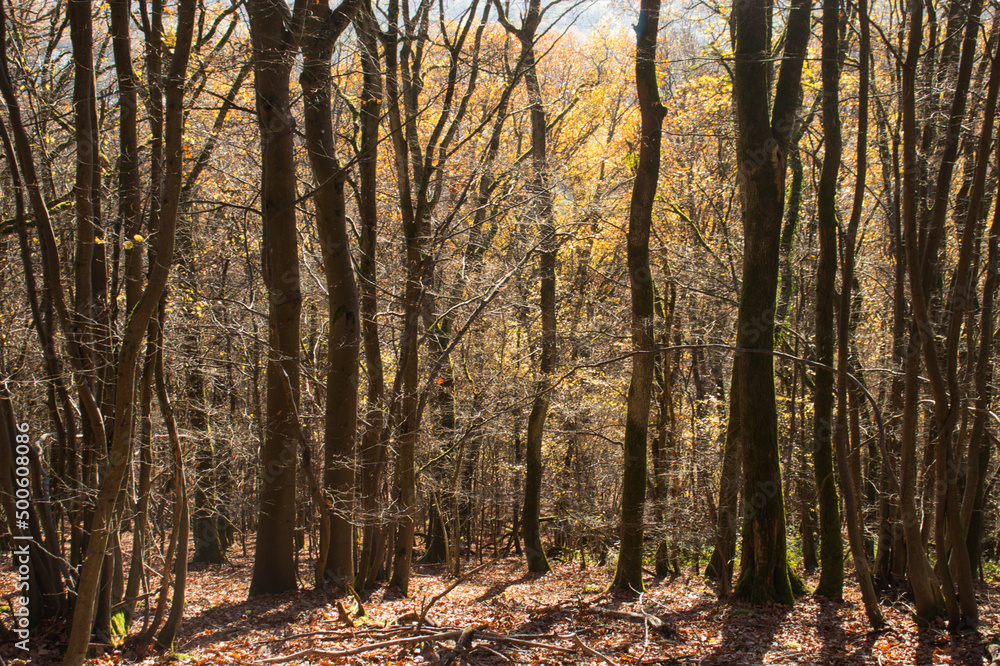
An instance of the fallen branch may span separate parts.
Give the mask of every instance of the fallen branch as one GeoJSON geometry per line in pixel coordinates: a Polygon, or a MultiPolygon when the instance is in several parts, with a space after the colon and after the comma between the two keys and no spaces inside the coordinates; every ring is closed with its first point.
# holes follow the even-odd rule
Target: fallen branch
{"type": "Polygon", "coordinates": [[[674,627],[667,623],[662,618],[646,612],[640,613],[591,607],[587,610],[596,614],[601,614],[620,619],[641,623],[653,627],[663,638],[671,638],[676,637],[677,631],[674,627]]]}
{"type": "Polygon", "coordinates": [[[588,654],[599,659],[610,666],[617,666],[616,662],[615,662],[605,655],[587,645],[580,639],[578,635],[574,633],[572,636],[575,644],[581,649],[588,654]]]}
{"type": "Polygon", "coordinates": [[[643,631],[644,635],[643,648],[638,660],[641,662],[644,658],[647,652],[649,645],[649,626],[654,619],[658,620],[660,619],[646,612],[643,603],[644,594],[640,594],[636,606],[638,610],[646,619],[643,623],[643,631]]]}
{"type": "MultiPolygon", "coordinates": [[[[438,664],[449,664],[454,658],[466,655],[472,646],[472,642],[475,637],[475,630],[470,627],[463,630],[460,636],[455,642],[455,647],[439,657],[438,664]]],[[[463,662],[465,661],[463,656],[463,662]]]]}
{"type": "Polygon", "coordinates": [[[480,633],[479,638],[487,641],[501,643],[507,643],[524,647],[530,647],[568,653],[576,653],[576,648],[569,648],[557,645],[522,639],[501,635],[489,633],[480,633]]]}
{"type": "Polygon", "coordinates": [[[258,663],[267,664],[285,663],[309,657],[320,657],[328,659],[342,658],[389,647],[414,644],[424,642],[433,642],[456,639],[462,636],[463,630],[458,630],[434,634],[416,636],[396,639],[369,644],[346,650],[338,651],[325,650],[312,648],[300,651],[289,655],[259,660],[258,663]]]}
{"type": "Polygon", "coordinates": [[[504,661],[511,663],[515,662],[509,657],[501,652],[495,650],[487,645],[478,645],[475,649],[484,651],[498,657],[504,661]]]}
{"type": "MultiPolygon", "coordinates": [[[[340,651],[335,651],[312,648],[284,656],[261,659],[256,663],[265,664],[285,663],[310,657],[333,659],[347,657],[384,648],[422,643],[433,643],[448,640],[455,640],[455,646],[440,659],[445,661],[469,652],[474,638],[486,643],[507,644],[523,648],[531,648],[574,655],[581,650],[593,657],[600,659],[606,663],[614,665],[616,663],[584,643],[577,633],[567,634],[531,634],[520,637],[513,635],[503,635],[486,632],[480,633],[471,628],[455,628],[440,632],[420,634],[413,636],[382,641],[340,651]],[[538,638],[568,639],[574,641],[574,646],[570,647],[530,639],[538,638]]],[[[480,643],[475,649],[483,649],[502,656],[509,661],[508,657],[480,643]]],[[[309,635],[336,634],[343,632],[314,632],[310,634],[295,636],[302,637],[309,635]]]]}
{"type": "Polygon", "coordinates": [[[558,612],[567,612],[572,608],[581,606],[580,602],[570,601],[557,602],[559,603],[544,606],[536,607],[528,611],[529,616],[546,614],[558,612]]]}
{"type": "Polygon", "coordinates": [[[345,638],[356,637],[360,634],[376,634],[374,633],[387,634],[400,633],[411,630],[409,627],[389,627],[383,628],[356,629],[352,631],[342,630],[320,630],[308,632],[292,634],[283,637],[267,639],[254,642],[253,645],[263,645],[267,644],[288,642],[300,639],[321,637],[328,638],[345,638]]]}
{"type": "Polygon", "coordinates": [[[592,612],[630,621],[642,623],[647,623],[657,630],[661,629],[664,624],[660,618],[654,615],[625,611],[618,611],[609,609],[593,608],[592,612]]]}

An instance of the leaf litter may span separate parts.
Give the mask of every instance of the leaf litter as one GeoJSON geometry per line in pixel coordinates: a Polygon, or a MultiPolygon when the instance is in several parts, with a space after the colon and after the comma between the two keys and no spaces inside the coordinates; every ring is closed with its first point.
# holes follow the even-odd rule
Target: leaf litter
{"type": "MultiPolygon", "coordinates": [[[[354,598],[311,589],[247,599],[253,557],[233,553],[228,565],[193,565],[188,575],[186,612],[173,651],[137,652],[126,644],[121,650],[97,649],[87,664],[95,666],[159,666],[167,664],[391,664],[638,664],[815,664],[819,665],[990,664],[986,645],[1000,641],[1000,584],[979,584],[981,623],[979,632],[948,632],[942,621],[922,630],[915,625],[906,595],[882,598],[888,628],[879,632],[869,632],[859,592],[849,577],[843,602],[800,595],[794,607],[719,602],[711,586],[695,574],[645,579],[646,593],[630,598],[605,593],[614,573],[611,568],[554,562],[552,572],[542,575],[528,573],[522,559],[510,557],[471,567],[457,582],[441,565],[415,565],[409,598],[383,585],[354,598]]],[[[29,656],[0,640],[0,664],[59,665],[68,627],[51,623],[33,629],[29,656]]],[[[300,582],[311,580],[311,560],[299,562],[300,582]]],[[[8,596],[13,581],[6,572],[0,579],[1,596],[8,596]]]]}

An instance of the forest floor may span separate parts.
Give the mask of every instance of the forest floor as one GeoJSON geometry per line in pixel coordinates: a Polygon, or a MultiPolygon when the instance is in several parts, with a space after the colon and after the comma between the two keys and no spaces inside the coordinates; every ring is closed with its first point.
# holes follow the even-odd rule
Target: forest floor
{"type": "MultiPolygon", "coordinates": [[[[874,664],[990,664],[986,646],[1000,641],[1000,580],[980,586],[981,631],[950,634],[942,623],[918,631],[906,598],[883,602],[889,629],[870,633],[856,584],[849,580],[843,603],[801,596],[794,606],[753,607],[737,603],[721,603],[702,578],[686,574],[666,579],[646,577],[647,592],[639,599],[618,598],[604,593],[614,571],[593,565],[581,570],[579,562],[554,564],[554,571],[544,575],[529,574],[521,558],[498,559],[463,581],[428,608],[427,604],[454,582],[440,566],[416,565],[408,599],[383,586],[362,597],[366,616],[352,619],[350,628],[342,618],[338,600],[352,617],[357,603],[312,589],[246,600],[253,560],[234,549],[229,565],[192,566],[188,581],[186,610],[173,653],[111,651],[87,661],[88,665],[243,664],[271,663],[308,649],[330,653],[296,657],[285,664],[375,664],[444,663],[454,651],[461,630],[474,629],[464,650],[470,664],[824,664],[835,665],[874,664]],[[440,637],[405,643],[397,640],[418,635],[414,619],[425,609],[427,622],[418,633],[440,637]],[[398,643],[348,656],[333,654],[392,640],[398,643]]],[[[58,665],[66,628],[41,626],[32,631],[30,655],[13,648],[11,636],[0,629],[0,664],[58,665]]],[[[0,589],[5,604],[12,593],[9,558],[4,558],[0,589]]],[[[303,589],[311,579],[311,562],[300,562],[303,589]]],[[[11,627],[9,610],[0,619],[5,628],[11,627]]],[[[479,563],[463,564],[467,571],[479,563]]]]}

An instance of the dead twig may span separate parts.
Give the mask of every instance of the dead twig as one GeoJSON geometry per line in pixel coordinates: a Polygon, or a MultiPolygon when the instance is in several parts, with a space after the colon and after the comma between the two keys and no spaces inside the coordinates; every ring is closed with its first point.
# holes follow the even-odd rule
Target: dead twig
{"type": "Polygon", "coordinates": [[[643,627],[644,635],[643,649],[639,657],[639,661],[642,661],[647,653],[649,644],[649,630],[650,620],[654,617],[645,611],[643,603],[644,594],[640,594],[637,603],[637,607],[644,617],[643,627]]]}

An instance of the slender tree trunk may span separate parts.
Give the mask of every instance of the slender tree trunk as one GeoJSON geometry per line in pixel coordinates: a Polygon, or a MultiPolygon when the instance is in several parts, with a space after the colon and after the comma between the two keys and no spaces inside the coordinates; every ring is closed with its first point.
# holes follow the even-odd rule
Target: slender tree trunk
{"type": "Polygon", "coordinates": [[[647,435],[654,360],[654,288],[649,262],[649,239],[653,205],[656,194],[660,164],[661,127],[665,111],[659,100],[656,54],[660,7],[660,0],[642,0],[636,46],[636,86],[641,119],[641,143],[630,205],[627,251],[631,297],[632,374],[628,392],[623,461],[619,559],[611,588],[635,594],[643,591],[643,529],[645,504],[647,435]]]}
{"type": "MultiPolygon", "coordinates": [[[[651,443],[651,451],[653,462],[652,498],[656,528],[664,530],[664,536],[657,541],[654,562],[656,576],[667,576],[673,563],[674,572],[678,574],[676,558],[671,564],[669,537],[666,523],[668,485],[673,485],[668,478],[671,464],[677,463],[676,417],[673,405],[673,373],[671,352],[662,352],[654,357],[654,380],[659,392],[657,429],[651,443]]],[[[668,285],[669,299],[665,306],[663,296],[657,297],[656,308],[658,317],[662,319],[663,330],[659,338],[661,347],[669,346],[675,313],[676,297],[676,287],[672,282],[668,285]]],[[[668,280],[672,279],[667,266],[668,280]]]]}
{"type": "Polygon", "coordinates": [[[160,408],[168,433],[174,465],[175,513],[175,524],[177,536],[175,553],[173,577],[173,592],[170,603],[170,610],[166,620],[156,637],[157,643],[165,649],[172,650],[175,637],[183,616],[188,562],[188,550],[190,522],[186,482],[182,451],[172,405],[169,399],[163,365],[162,347],[156,355],[155,367],[154,371],[157,397],[160,408]]]}
{"type": "Polygon", "coordinates": [[[378,334],[378,266],[375,261],[378,232],[377,180],[379,109],[382,103],[382,76],[379,70],[378,43],[375,36],[376,26],[367,2],[355,16],[355,29],[360,43],[362,76],[360,116],[361,134],[361,151],[358,157],[358,212],[361,222],[358,276],[359,305],[361,312],[361,331],[365,357],[365,368],[368,376],[365,420],[368,424],[361,436],[360,482],[362,539],[354,588],[362,591],[378,572],[381,560],[377,554],[384,541],[384,526],[378,514],[378,499],[387,456],[385,417],[385,380],[378,334]]]}
{"type": "Polygon", "coordinates": [[[734,363],[730,387],[729,413],[725,437],[722,467],[720,478],[715,547],[706,570],[706,576],[719,580],[718,594],[722,598],[727,598],[732,592],[732,583],[736,551],[738,505],[741,482],[743,474],[743,459],[745,444],[741,436],[740,415],[740,403],[733,397],[741,394],[740,374],[739,367],[734,363]]]}
{"type": "Polygon", "coordinates": [[[146,580],[145,573],[145,553],[147,546],[147,538],[152,466],[152,433],[151,406],[155,351],[152,341],[154,336],[151,330],[147,330],[147,343],[143,368],[138,390],[138,397],[140,413],[138,430],[139,464],[137,499],[133,507],[133,522],[132,527],[133,541],[128,580],[126,585],[125,596],[127,603],[125,610],[125,626],[129,627],[134,617],[137,597],[146,580]]]}
{"type": "MultiPolygon", "coordinates": [[[[857,234],[862,212],[867,171],[868,87],[862,84],[859,97],[858,135],[856,177],[852,210],[844,242],[838,329],[837,394],[837,418],[835,440],[837,463],[845,504],[846,519],[852,556],[868,619],[874,629],[881,629],[885,623],[879,604],[865,546],[858,497],[858,489],[848,464],[848,367],[851,355],[852,288],[854,283],[854,263],[857,234]]],[[[824,68],[828,67],[826,51],[827,41],[831,42],[830,55],[836,58],[835,46],[840,32],[841,12],[838,0],[825,0],[823,11],[824,68]]],[[[859,17],[861,36],[859,56],[859,81],[866,82],[869,75],[870,29],[868,23],[867,0],[859,0],[859,17]]],[[[832,113],[838,114],[836,107],[839,103],[839,63],[834,59],[834,71],[824,71],[824,102],[829,98],[835,106],[832,113]]],[[[840,135],[839,117],[835,126],[830,127],[833,133],[840,135]]],[[[832,136],[826,134],[825,140],[828,146],[832,136]]]]}
{"type": "MultiPolygon", "coordinates": [[[[822,120],[825,151],[817,199],[820,250],[816,279],[815,353],[817,362],[832,367],[834,360],[834,298],[837,263],[837,184],[842,156],[842,142],[839,109],[839,0],[823,0],[822,72],[822,120]]],[[[834,470],[833,431],[834,379],[831,370],[816,369],[814,400],[813,458],[819,508],[820,548],[821,575],[815,594],[840,600],[843,595],[843,548],[840,507],[834,470]]]]}
{"type": "MultiPolygon", "coordinates": [[[[914,316],[913,341],[919,346],[913,352],[922,353],[934,403],[933,444],[936,457],[934,469],[937,500],[935,526],[936,569],[952,628],[964,623],[974,627],[978,624],[978,612],[967,549],[950,547],[964,541],[959,508],[955,432],[964,398],[958,376],[960,330],[968,300],[967,291],[977,213],[965,225],[955,268],[952,293],[948,300],[945,345],[940,346],[935,336],[934,317],[933,280],[939,273],[952,177],[960,143],[958,139],[966,113],[967,99],[980,26],[981,0],[972,0],[967,7],[953,7],[953,11],[965,10],[965,33],[954,81],[954,94],[948,118],[947,133],[943,139],[930,213],[917,212],[914,175],[904,169],[903,217],[907,264],[914,316]]],[[[910,14],[911,31],[905,63],[903,95],[905,167],[915,166],[914,70],[922,48],[922,2],[912,2],[910,14]]],[[[918,603],[918,615],[929,620],[923,611],[933,611],[926,599],[918,603]]]]}
{"type": "MultiPolygon", "coordinates": [[[[918,324],[911,318],[909,329],[909,344],[905,359],[905,378],[900,465],[900,501],[902,522],[905,533],[907,557],[907,572],[913,592],[917,618],[928,623],[942,612],[944,602],[938,582],[927,560],[920,531],[920,519],[917,513],[915,492],[916,476],[916,445],[918,417],[920,354],[918,324]]],[[[902,80],[903,144],[902,234],[905,242],[907,265],[916,253],[917,178],[918,174],[915,88],[917,63],[921,52],[923,7],[921,2],[912,2],[908,16],[909,38],[902,80]]]]}
{"type": "Polygon", "coordinates": [[[146,328],[159,302],[167,281],[172,261],[182,173],[183,87],[190,53],[196,5],[192,0],[183,0],[178,8],[175,46],[166,85],[166,169],[162,199],[164,206],[155,243],[155,258],[151,263],[147,286],[131,315],[123,335],[116,371],[115,422],[109,456],[110,468],[100,487],[92,522],[90,538],[77,589],[77,600],[67,650],[63,662],[64,666],[80,666],[85,659],[93,623],[98,586],[117,501],[131,457],[131,437],[134,413],[134,387],[138,358],[146,328]]]}
{"type": "Polygon", "coordinates": [[[400,513],[395,532],[391,584],[398,586],[404,595],[408,593],[414,536],[415,486],[415,450],[418,424],[417,397],[419,338],[418,330],[422,267],[423,209],[414,206],[409,163],[411,149],[419,150],[409,145],[407,131],[415,132],[415,128],[403,125],[403,110],[407,107],[400,84],[400,71],[405,72],[409,61],[399,62],[399,0],[390,0],[387,12],[387,29],[383,35],[385,58],[385,88],[388,106],[387,112],[394,151],[397,182],[406,248],[406,276],[403,300],[404,317],[398,376],[401,380],[402,403],[397,444],[394,487],[400,513]]]}
{"type": "Polygon", "coordinates": [[[541,543],[539,525],[541,489],[543,477],[542,440],[553,388],[551,377],[557,362],[556,283],[556,258],[558,247],[547,163],[547,122],[536,64],[534,45],[541,18],[541,0],[530,0],[520,28],[516,28],[508,21],[500,2],[494,0],[504,27],[520,41],[527,96],[530,106],[532,177],[530,188],[532,199],[530,206],[538,224],[540,240],[539,268],[541,321],[542,329],[540,345],[539,374],[534,390],[535,394],[528,420],[525,448],[525,481],[521,523],[525,554],[529,571],[546,572],[551,569],[541,543]]]}
{"type": "MultiPolygon", "coordinates": [[[[65,593],[57,564],[52,556],[46,553],[43,544],[43,520],[34,503],[26,509],[18,508],[15,491],[27,487],[32,497],[39,497],[41,489],[38,479],[38,456],[27,432],[22,430],[15,418],[11,397],[5,382],[0,388],[0,461],[4,470],[0,476],[0,503],[15,544],[15,553],[27,547],[27,560],[20,555],[14,559],[18,566],[28,565],[28,588],[15,596],[27,596],[28,627],[37,627],[41,618],[54,616],[66,607],[65,593]],[[15,470],[30,467],[28,476],[15,475],[15,470]]],[[[25,639],[25,635],[17,634],[20,641],[25,639]]]]}
{"type": "Polygon", "coordinates": [[[360,338],[358,293],[348,238],[344,187],[346,176],[336,159],[332,119],[330,71],[334,45],[360,5],[360,0],[347,0],[334,10],[324,3],[310,3],[302,46],[304,64],[300,78],[305,100],[305,129],[307,148],[317,189],[314,195],[319,238],[326,275],[328,298],[328,340],[329,368],[326,377],[326,422],[324,442],[324,488],[332,503],[329,550],[324,575],[329,583],[344,589],[353,584],[355,452],[355,436],[357,425],[360,338]]]}
{"type": "MultiPolygon", "coordinates": [[[[903,407],[904,379],[898,371],[892,379],[889,390],[889,415],[886,454],[879,467],[879,527],[875,566],[876,579],[883,585],[893,585],[905,575],[906,552],[903,527],[900,521],[900,491],[896,484],[899,479],[899,461],[900,441],[898,421],[903,407]]],[[[901,230],[899,148],[899,136],[892,133],[885,109],[876,94],[874,97],[883,182],[887,193],[887,231],[891,240],[893,266],[892,351],[893,367],[902,369],[905,364],[905,353],[907,345],[907,321],[905,290],[906,269],[901,230]]],[[[872,83],[872,92],[878,93],[872,83]]]]}
{"type": "MultiPolygon", "coordinates": [[[[27,517],[29,524],[27,528],[21,522],[18,531],[32,539],[30,551],[32,583],[30,589],[29,626],[35,627],[42,618],[60,615],[67,606],[65,586],[57,558],[62,555],[61,538],[55,532],[55,525],[49,503],[52,499],[42,486],[40,476],[35,474],[34,493],[40,500],[26,510],[19,510],[15,503],[15,486],[25,482],[24,477],[14,478],[15,460],[18,468],[26,467],[23,462],[27,458],[32,466],[40,469],[40,460],[29,440],[15,421],[9,394],[4,383],[0,397],[0,455],[2,468],[9,471],[2,475],[3,509],[12,533],[16,523],[27,517]]],[[[0,119],[0,137],[8,164],[15,197],[15,221],[32,317],[42,346],[47,370],[53,386],[50,395],[50,413],[59,418],[56,396],[68,407],[68,394],[59,375],[50,328],[42,320],[28,242],[22,180],[18,172],[14,147],[4,123],[0,119]]],[[[0,1],[0,50],[5,38],[5,20],[3,5],[0,1]]],[[[59,444],[68,455],[65,440],[59,444]]],[[[6,71],[6,57],[0,65],[6,71]]],[[[68,421],[72,412],[66,410],[68,421]]]]}
{"type": "Polygon", "coordinates": [[[974,387],[977,395],[975,420],[973,424],[968,455],[969,467],[962,507],[962,522],[966,535],[966,543],[972,563],[976,564],[982,556],[982,549],[985,508],[984,504],[986,471],[989,467],[992,449],[989,437],[986,433],[986,424],[992,391],[988,378],[992,371],[993,341],[995,321],[994,312],[1000,272],[1000,204],[994,208],[994,215],[989,232],[988,260],[980,327],[980,342],[974,380],[974,387]]]}

